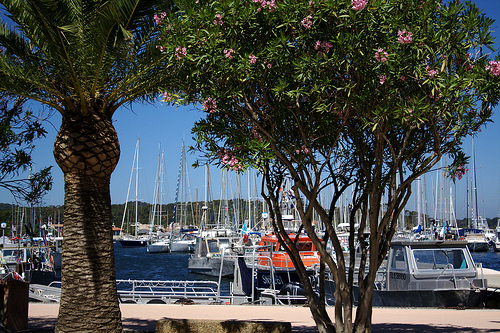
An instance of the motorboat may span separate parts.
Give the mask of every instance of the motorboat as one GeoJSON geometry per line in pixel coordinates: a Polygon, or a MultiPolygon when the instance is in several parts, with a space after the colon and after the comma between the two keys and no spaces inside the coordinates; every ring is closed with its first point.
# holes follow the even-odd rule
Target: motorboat
{"type": "MultiPolygon", "coordinates": [[[[475,265],[466,241],[424,241],[396,240],[391,243],[386,263],[378,270],[373,299],[373,306],[392,307],[481,307],[487,288],[487,282],[481,274],[481,264],[475,265]]],[[[357,305],[359,300],[359,288],[355,284],[354,289],[354,304],[357,305]]],[[[334,295],[328,295],[331,302],[334,295]]]]}
{"type": "Polygon", "coordinates": [[[147,252],[150,253],[170,253],[171,251],[171,247],[170,249],[171,242],[169,238],[165,237],[163,238],[150,241],[147,245],[147,252]]]}
{"type": "Polygon", "coordinates": [[[225,251],[230,249],[232,245],[238,242],[239,237],[231,236],[221,236],[217,237],[207,236],[199,236],[196,240],[194,248],[194,252],[188,260],[188,267],[191,272],[201,274],[217,277],[228,277],[233,276],[235,259],[229,258],[225,258],[225,251]]]}

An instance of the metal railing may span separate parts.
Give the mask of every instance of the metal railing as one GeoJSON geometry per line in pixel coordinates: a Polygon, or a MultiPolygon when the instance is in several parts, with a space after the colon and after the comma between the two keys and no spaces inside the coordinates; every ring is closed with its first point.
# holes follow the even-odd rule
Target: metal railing
{"type": "Polygon", "coordinates": [[[119,299],[121,303],[138,303],[142,304],[151,303],[173,303],[177,301],[182,301],[186,302],[191,301],[211,303],[221,303],[220,288],[219,283],[214,281],[166,281],[144,280],[116,280],[119,299]]]}

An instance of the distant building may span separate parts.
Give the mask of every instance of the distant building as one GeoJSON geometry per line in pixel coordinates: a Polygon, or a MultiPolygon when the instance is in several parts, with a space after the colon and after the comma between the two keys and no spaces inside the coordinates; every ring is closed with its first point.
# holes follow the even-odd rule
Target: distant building
{"type": "Polygon", "coordinates": [[[112,229],[113,237],[120,236],[121,230],[121,228],[113,226],[112,229]]]}

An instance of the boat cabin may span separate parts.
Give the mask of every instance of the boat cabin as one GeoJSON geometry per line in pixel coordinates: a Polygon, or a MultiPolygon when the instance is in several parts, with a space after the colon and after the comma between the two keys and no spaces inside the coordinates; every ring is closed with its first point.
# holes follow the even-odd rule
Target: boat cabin
{"type": "Polygon", "coordinates": [[[407,241],[393,241],[389,251],[386,270],[387,270],[386,290],[429,290],[451,288],[470,288],[470,281],[477,278],[477,270],[467,246],[466,242],[456,241],[419,241],[415,242],[407,241]]]}
{"type": "MultiPolygon", "coordinates": [[[[276,235],[271,233],[270,235],[266,235],[262,236],[259,246],[267,247],[262,249],[262,251],[286,251],[280,244],[276,235]]],[[[301,234],[298,239],[296,246],[299,251],[314,251],[316,250],[312,241],[307,235],[301,234]]],[[[297,235],[293,234],[288,235],[292,241],[295,242],[297,235]]]]}
{"type": "MultiPolygon", "coordinates": [[[[478,271],[465,241],[424,241],[394,240],[390,246],[386,264],[378,270],[373,297],[373,306],[406,307],[479,307],[486,292],[486,280],[478,274],[478,271]]],[[[358,291],[355,285],[354,292],[354,304],[358,301],[358,291]]]]}
{"type": "MultiPolygon", "coordinates": [[[[294,269],[293,263],[287,252],[285,250],[280,244],[276,235],[272,234],[263,236],[259,244],[262,248],[260,249],[257,261],[257,265],[266,266],[272,266],[276,269],[286,269],[284,270],[294,269]]],[[[311,239],[307,235],[301,234],[296,242],[296,246],[299,251],[300,257],[306,268],[311,268],[314,266],[319,264],[320,257],[311,239]]],[[[288,235],[292,241],[295,242],[297,235],[293,234],[288,235]]]]}

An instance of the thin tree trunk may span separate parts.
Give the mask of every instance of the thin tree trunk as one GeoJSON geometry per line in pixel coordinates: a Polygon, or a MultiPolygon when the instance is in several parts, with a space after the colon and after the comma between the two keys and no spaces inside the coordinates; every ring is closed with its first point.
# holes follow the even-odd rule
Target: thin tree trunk
{"type": "Polygon", "coordinates": [[[110,176],[119,159],[119,145],[116,133],[110,119],[102,118],[98,113],[88,116],[78,116],[74,118],[64,117],[62,125],[54,146],[54,155],[65,176],[65,202],[63,240],[61,300],[56,328],[56,332],[97,332],[122,332],[121,316],[116,289],[111,217],[110,176]]]}

